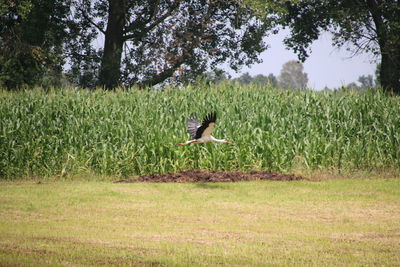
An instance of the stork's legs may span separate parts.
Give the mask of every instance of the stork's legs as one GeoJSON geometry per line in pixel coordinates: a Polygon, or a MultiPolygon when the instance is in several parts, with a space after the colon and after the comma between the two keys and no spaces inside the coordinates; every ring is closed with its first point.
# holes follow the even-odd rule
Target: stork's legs
{"type": "Polygon", "coordinates": [[[176,145],[182,146],[187,145],[193,143],[198,143],[198,141],[196,140],[190,140],[188,141],[183,143],[179,143],[176,145]]]}

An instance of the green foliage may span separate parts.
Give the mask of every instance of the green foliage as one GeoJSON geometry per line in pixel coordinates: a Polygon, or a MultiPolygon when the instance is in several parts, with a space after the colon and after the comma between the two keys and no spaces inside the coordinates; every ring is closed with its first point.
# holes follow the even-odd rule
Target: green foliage
{"type": "Polygon", "coordinates": [[[290,61],[286,62],[282,67],[280,74],[278,78],[279,83],[279,87],[285,89],[293,89],[304,90],[307,88],[308,78],[308,74],[303,72],[303,66],[300,62],[293,60],[290,61]]]}
{"type": "Polygon", "coordinates": [[[72,53],[71,60],[71,75],[78,77],[79,85],[99,85],[111,89],[120,84],[127,86],[138,84],[145,86],[151,86],[163,83],[187,82],[196,80],[199,75],[203,75],[208,71],[213,71],[224,63],[236,70],[245,65],[260,62],[259,54],[267,48],[263,40],[264,35],[270,27],[270,23],[258,19],[253,10],[245,7],[235,0],[224,1],[220,0],[214,1],[189,0],[179,1],[123,1],[119,0],[107,1],[100,0],[94,1],[74,1],[74,23],[78,34],[75,42],[70,45],[72,53]],[[97,49],[90,44],[101,31],[104,35],[104,47],[97,49]],[[90,83],[87,78],[93,78],[90,83]]]}
{"type": "Polygon", "coordinates": [[[351,91],[362,93],[368,91],[379,90],[378,81],[379,80],[375,79],[372,75],[362,75],[358,77],[358,84],[354,82],[352,82],[348,84],[344,87],[338,89],[338,90],[342,90],[351,91]]]}
{"type": "Polygon", "coordinates": [[[265,76],[261,74],[255,75],[252,82],[257,85],[264,86],[269,85],[273,87],[277,87],[278,84],[277,79],[271,72],[268,76],[265,76]]]}
{"type": "Polygon", "coordinates": [[[372,75],[366,75],[368,76],[363,75],[358,78],[358,82],[360,83],[362,88],[374,88],[376,86],[372,75]]]}
{"type": "Polygon", "coordinates": [[[12,93],[2,92],[0,100],[0,177],[7,178],[40,175],[60,175],[91,171],[102,174],[122,175],[172,172],[192,168],[235,170],[264,169],[278,171],[289,171],[297,164],[312,169],[324,168],[333,169],[363,169],[398,168],[400,164],[399,98],[390,98],[379,92],[362,94],[332,93],[321,93],[310,91],[283,91],[265,87],[243,87],[222,83],[217,86],[202,85],[191,85],[181,90],[120,92],[116,93],[77,91],[57,91],[46,93],[39,91],[12,93]],[[234,141],[235,146],[210,143],[179,147],[174,144],[187,140],[186,119],[195,111],[200,117],[213,110],[218,112],[218,125],[213,136],[234,141]]]}
{"type": "Polygon", "coordinates": [[[67,16],[69,9],[69,1],[54,1],[33,0],[29,1],[5,1],[0,4],[0,87],[14,90],[22,88],[27,86],[32,88],[34,85],[51,86],[60,86],[60,80],[63,62],[63,46],[66,35],[64,30],[67,16]]]}
{"type": "Polygon", "coordinates": [[[271,73],[267,76],[261,75],[263,74],[258,74],[253,77],[247,72],[246,72],[239,77],[231,80],[234,82],[236,82],[243,85],[250,85],[267,86],[277,87],[277,78],[271,73]]]}
{"type": "Polygon", "coordinates": [[[26,17],[29,13],[32,8],[32,4],[30,0],[21,0],[17,3],[14,1],[2,1],[0,4],[0,15],[3,20],[1,21],[2,31],[6,30],[5,27],[9,27],[10,25],[10,21],[6,21],[12,19],[17,22],[17,19],[25,19],[26,17]]]}

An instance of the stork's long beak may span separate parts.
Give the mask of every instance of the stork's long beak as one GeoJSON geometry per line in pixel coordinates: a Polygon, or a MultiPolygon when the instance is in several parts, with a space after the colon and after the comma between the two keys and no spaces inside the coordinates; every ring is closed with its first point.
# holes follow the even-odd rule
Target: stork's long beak
{"type": "Polygon", "coordinates": [[[225,142],[230,145],[234,145],[234,143],[230,141],[225,142]]]}

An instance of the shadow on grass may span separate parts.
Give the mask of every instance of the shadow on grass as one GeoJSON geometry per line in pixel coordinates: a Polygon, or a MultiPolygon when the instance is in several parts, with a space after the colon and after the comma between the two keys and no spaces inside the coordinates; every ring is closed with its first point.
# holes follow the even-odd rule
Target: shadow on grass
{"type": "Polygon", "coordinates": [[[195,187],[196,187],[204,189],[228,189],[229,187],[228,185],[216,183],[194,183],[195,187]]]}

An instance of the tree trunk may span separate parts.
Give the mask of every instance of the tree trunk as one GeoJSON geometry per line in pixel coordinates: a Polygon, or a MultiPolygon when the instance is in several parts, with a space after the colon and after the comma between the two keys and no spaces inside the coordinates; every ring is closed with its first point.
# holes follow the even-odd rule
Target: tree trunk
{"type": "Polygon", "coordinates": [[[400,93],[400,56],[399,51],[391,51],[387,52],[383,51],[381,55],[381,65],[380,74],[381,86],[387,91],[399,95],[400,93]]]}
{"type": "Polygon", "coordinates": [[[126,10],[126,0],[109,0],[108,20],[106,29],[105,36],[104,50],[100,70],[99,81],[99,85],[109,90],[113,89],[119,85],[120,75],[121,75],[120,70],[121,61],[123,45],[124,43],[123,34],[125,22],[126,10]]]}
{"type": "Polygon", "coordinates": [[[400,41],[398,37],[398,32],[396,38],[392,38],[394,33],[390,32],[390,28],[387,27],[384,19],[384,15],[382,12],[382,6],[380,2],[375,0],[367,0],[367,4],[376,28],[377,40],[380,48],[381,60],[380,79],[381,85],[385,91],[395,94],[400,94],[400,41]]]}

